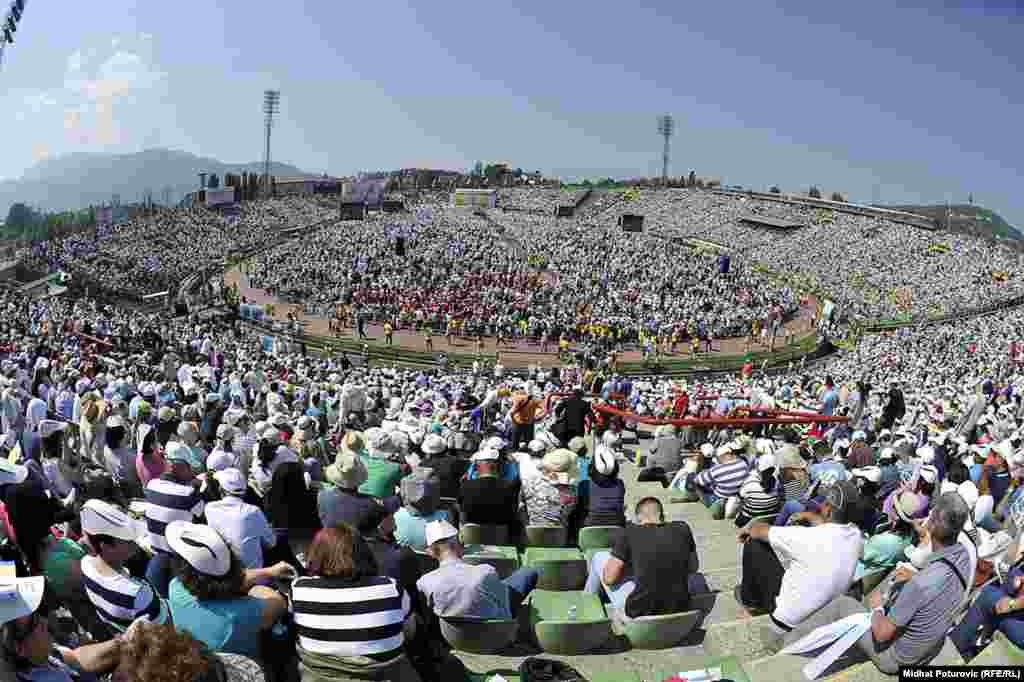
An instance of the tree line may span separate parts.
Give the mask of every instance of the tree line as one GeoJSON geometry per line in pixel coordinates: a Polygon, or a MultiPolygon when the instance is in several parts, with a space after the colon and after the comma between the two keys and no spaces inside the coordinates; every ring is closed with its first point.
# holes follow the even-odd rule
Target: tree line
{"type": "Polygon", "coordinates": [[[42,240],[64,236],[78,230],[96,226],[96,212],[93,206],[73,211],[41,212],[21,202],[11,205],[4,226],[0,229],[0,240],[42,240]]]}

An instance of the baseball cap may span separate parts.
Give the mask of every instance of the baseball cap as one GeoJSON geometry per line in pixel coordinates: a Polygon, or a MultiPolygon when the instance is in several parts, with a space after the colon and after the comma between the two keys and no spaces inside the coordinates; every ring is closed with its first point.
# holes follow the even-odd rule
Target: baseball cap
{"type": "Polygon", "coordinates": [[[107,502],[97,499],[91,499],[84,504],[81,511],[81,522],[83,531],[90,535],[107,535],[128,542],[134,542],[146,531],[143,523],[135,520],[118,507],[107,502]]]}
{"type": "Polygon", "coordinates": [[[867,467],[857,468],[852,470],[851,473],[854,477],[859,477],[876,484],[880,482],[881,476],[880,468],[876,466],[865,466],[867,467]]]}
{"type": "Polygon", "coordinates": [[[212,577],[221,577],[229,572],[231,565],[231,553],[229,547],[217,532],[211,526],[195,524],[183,521],[175,521],[166,526],[165,535],[169,546],[197,572],[212,577]]]}
{"type": "Polygon", "coordinates": [[[757,470],[761,472],[767,471],[776,468],[776,459],[775,455],[769,454],[763,454],[757,460],[757,470]]]}
{"type": "Polygon", "coordinates": [[[214,473],[214,477],[226,493],[233,495],[240,496],[245,494],[247,487],[246,482],[239,469],[235,468],[228,468],[214,473]]]}
{"type": "Polygon", "coordinates": [[[0,626],[33,613],[38,609],[43,599],[45,588],[45,578],[41,576],[24,578],[7,578],[0,580],[0,626]]]}
{"type": "Polygon", "coordinates": [[[500,455],[499,451],[490,447],[484,447],[477,452],[471,457],[472,461],[493,461],[499,459],[500,455]]]}
{"type": "Polygon", "coordinates": [[[845,480],[837,482],[828,488],[825,497],[825,502],[833,508],[834,514],[846,519],[850,518],[853,506],[859,495],[859,491],[851,481],[845,480]]]}
{"type": "Polygon", "coordinates": [[[425,530],[426,544],[429,546],[441,541],[447,540],[458,536],[458,531],[452,524],[444,520],[437,520],[428,523],[425,530]]]}

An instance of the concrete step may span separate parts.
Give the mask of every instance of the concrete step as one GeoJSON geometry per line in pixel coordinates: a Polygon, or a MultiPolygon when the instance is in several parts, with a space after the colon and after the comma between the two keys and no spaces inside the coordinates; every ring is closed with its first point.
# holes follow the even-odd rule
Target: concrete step
{"type": "MultiPolygon", "coordinates": [[[[804,667],[814,660],[814,656],[776,654],[755,660],[744,662],[744,668],[751,682],[778,682],[782,680],[803,680],[807,679],[803,671],[804,667]]],[[[819,680],[841,679],[845,682],[871,682],[893,679],[882,673],[873,663],[858,660],[849,655],[843,655],[818,678],[819,680]]]]}
{"type": "MultiPolygon", "coordinates": [[[[802,669],[817,657],[818,651],[808,655],[776,654],[744,663],[744,668],[752,682],[775,682],[779,680],[794,680],[807,679],[802,669]]],[[[852,648],[831,665],[818,679],[848,682],[880,682],[892,680],[893,677],[880,671],[873,662],[864,660],[864,655],[852,648]]],[[[933,666],[957,666],[964,664],[952,642],[947,638],[941,651],[928,665],[933,666]]]]}
{"type": "Polygon", "coordinates": [[[742,661],[756,660],[771,655],[762,642],[761,628],[770,626],[769,615],[740,618],[707,625],[703,646],[707,656],[735,656],[742,661]]]}

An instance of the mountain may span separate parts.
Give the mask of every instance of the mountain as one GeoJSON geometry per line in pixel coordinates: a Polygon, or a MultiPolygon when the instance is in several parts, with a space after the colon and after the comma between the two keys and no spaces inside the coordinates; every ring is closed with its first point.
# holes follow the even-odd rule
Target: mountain
{"type": "MultiPolygon", "coordinates": [[[[990,239],[1003,240],[1014,242],[1024,242],[1024,233],[1008,223],[998,214],[991,210],[968,204],[970,205],[952,205],[948,207],[950,213],[949,226],[950,231],[963,233],[990,239]]],[[[947,221],[947,205],[915,206],[902,205],[883,207],[924,215],[936,221],[942,229],[946,229],[947,221]]]]}
{"type": "MultiPolygon", "coordinates": [[[[49,211],[74,209],[111,202],[112,195],[118,194],[123,205],[139,201],[147,190],[151,191],[155,202],[162,204],[165,186],[171,188],[172,202],[177,203],[186,193],[198,189],[198,172],[216,173],[222,181],[226,173],[263,172],[263,164],[259,162],[232,164],[179,151],[164,149],[152,149],[132,154],[76,153],[44,160],[29,168],[20,179],[0,182],[0,220],[6,216],[11,204],[21,202],[49,211]]],[[[300,177],[313,175],[288,164],[272,162],[270,172],[276,176],[300,177]]]]}

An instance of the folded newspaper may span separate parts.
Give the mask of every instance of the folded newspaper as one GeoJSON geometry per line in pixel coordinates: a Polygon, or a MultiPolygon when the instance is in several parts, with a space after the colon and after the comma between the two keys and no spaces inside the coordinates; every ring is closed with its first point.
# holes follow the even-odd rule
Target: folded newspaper
{"type": "Polygon", "coordinates": [[[831,624],[819,627],[801,639],[783,648],[780,653],[793,655],[811,652],[827,647],[802,669],[807,680],[815,680],[837,660],[865,633],[870,629],[871,613],[867,612],[852,615],[831,624]]]}

